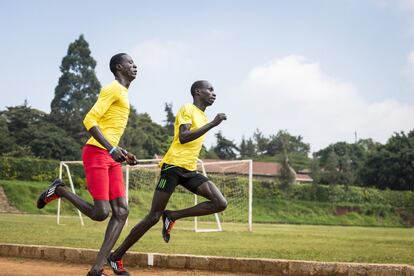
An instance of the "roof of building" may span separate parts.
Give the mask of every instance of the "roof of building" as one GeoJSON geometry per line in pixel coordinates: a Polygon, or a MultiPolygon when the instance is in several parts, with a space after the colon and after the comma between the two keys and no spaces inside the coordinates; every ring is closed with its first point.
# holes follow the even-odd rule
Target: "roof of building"
{"type": "MultiPolygon", "coordinates": [[[[236,162],[239,160],[235,160],[231,162],[227,162],[228,160],[204,159],[202,160],[205,169],[207,173],[229,173],[244,174],[248,174],[249,168],[247,162],[236,162]]],[[[253,161],[253,176],[257,176],[272,177],[280,176],[282,165],[276,162],[271,162],[253,161]]],[[[301,182],[312,182],[313,180],[307,172],[302,170],[296,174],[296,181],[301,182]]],[[[163,157],[158,155],[157,158],[161,158],[163,157]]]]}

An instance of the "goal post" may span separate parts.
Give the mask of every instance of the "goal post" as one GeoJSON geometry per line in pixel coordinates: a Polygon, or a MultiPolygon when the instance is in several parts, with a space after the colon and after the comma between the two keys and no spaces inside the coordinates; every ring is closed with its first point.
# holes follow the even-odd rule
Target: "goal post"
{"type": "MultiPolygon", "coordinates": [[[[66,168],[65,169],[70,186],[71,191],[75,194],[76,194],[76,190],[75,190],[73,181],[72,176],[69,165],[74,164],[83,165],[83,161],[62,161],[60,162],[59,171],[59,178],[63,180],[63,175],[64,169],[62,168],[66,168]]],[[[60,223],[61,211],[61,198],[58,198],[57,218],[57,225],[62,224],[60,223]]],[[[78,209],[77,212],[80,220],[80,224],[84,227],[84,223],[81,212],[78,209]]]]}
{"type": "MultiPolygon", "coordinates": [[[[253,161],[249,159],[247,160],[199,160],[198,165],[198,170],[206,175],[220,190],[222,192],[228,203],[226,210],[214,215],[219,216],[221,224],[232,223],[238,223],[247,224],[249,232],[253,230],[252,224],[253,198],[253,161]]],[[[206,217],[199,217],[195,220],[202,220],[206,217]]],[[[196,223],[196,231],[198,229],[196,223]]],[[[218,229],[222,228],[218,225],[218,229]]]]}
{"type": "MultiPolygon", "coordinates": [[[[253,207],[252,200],[253,187],[252,178],[253,160],[234,160],[230,161],[220,160],[199,160],[197,166],[197,170],[209,178],[222,192],[228,203],[226,210],[222,212],[212,215],[189,218],[187,220],[194,220],[193,230],[197,232],[205,232],[222,231],[227,223],[239,223],[246,224],[249,231],[252,231],[252,211],[253,207]]],[[[130,209],[136,215],[143,217],[150,208],[154,191],[159,179],[160,171],[159,165],[160,159],[141,159],[136,166],[123,165],[123,169],[125,180],[127,201],[130,209]]],[[[197,204],[205,199],[188,191],[182,186],[178,185],[173,193],[167,206],[167,209],[175,210],[187,208],[197,204]]],[[[76,193],[74,186],[73,177],[71,166],[75,166],[83,165],[82,161],[60,161],[59,178],[63,179],[64,172],[66,173],[65,178],[69,183],[71,191],[76,193]]],[[[60,224],[61,211],[61,198],[58,202],[57,219],[57,223],[60,224]]],[[[77,210],[81,225],[84,225],[82,215],[79,210],[77,210]]]]}

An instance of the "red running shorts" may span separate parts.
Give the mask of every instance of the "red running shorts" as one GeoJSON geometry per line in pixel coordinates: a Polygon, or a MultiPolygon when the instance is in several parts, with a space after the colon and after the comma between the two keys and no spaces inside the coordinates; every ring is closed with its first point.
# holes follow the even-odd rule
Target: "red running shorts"
{"type": "Polygon", "coordinates": [[[109,153],[104,149],[91,145],[86,144],[83,148],[82,157],[85,172],[88,190],[94,200],[112,200],[121,197],[125,197],[125,187],[121,164],[113,160],[109,153]]]}

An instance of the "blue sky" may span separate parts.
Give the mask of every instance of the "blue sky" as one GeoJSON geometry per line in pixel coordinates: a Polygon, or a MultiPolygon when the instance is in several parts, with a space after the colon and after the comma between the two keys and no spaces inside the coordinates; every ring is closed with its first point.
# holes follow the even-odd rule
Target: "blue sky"
{"type": "Polygon", "coordinates": [[[217,91],[217,102],[205,112],[212,119],[217,112],[225,112],[229,119],[210,133],[206,141],[207,147],[215,143],[214,133],[221,130],[225,137],[240,142],[242,136],[250,137],[258,127],[265,135],[276,134],[281,128],[295,135],[301,135],[314,151],[339,141],[353,142],[355,130],[360,138],[370,138],[383,143],[395,132],[413,130],[414,101],[414,0],[380,0],[238,1],[116,1],[27,1],[0,1],[0,51],[3,65],[0,69],[1,92],[0,109],[20,104],[27,99],[30,106],[48,112],[60,74],[59,67],[70,43],[83,34],[90,45],[92,55],[97,62],[96,74],[103,86],[113,79],[108,67],[108,62],[113,53],[128,52],[139,66],[139,76],[130,88],[130,100],[139,112],[146,112],[159,124],[165,119],[164,102],[172,103],[175,112],[182,103],[191,102],[189,88],[194,80],[208,79],[217,91]]]}

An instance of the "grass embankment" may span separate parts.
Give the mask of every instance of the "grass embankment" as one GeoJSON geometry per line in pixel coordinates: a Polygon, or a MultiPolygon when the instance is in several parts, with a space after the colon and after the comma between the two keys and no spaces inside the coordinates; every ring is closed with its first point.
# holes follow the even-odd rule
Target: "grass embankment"
{"type": "MultiPolygon", "coordinates": [[[[212,255],[217,256],[267,258],[272,258],[300,260],[383,263],[397,263],[414,265],[414,229],[407,228],[355,227],[330,226],[289,225],[267,224],[255,224],[253,233],[247,231],[245,225],[239,224],[224,224],[224,232],[204,233],[195,233],[187,229],[191,228],[192,223],[187,221],[178,221],[172,233],[170,243],[166,244],[161,237],[161,223],[159,223],[144,236],[137,244],[132,247],[131,251],[179,254],[212,255]]],[[[0,214],[0,242],[24,244],[31,244],[88,248],[99,248],[105,231],[106,223],[94,222],[86,218],[84,227],[80,226],[78,217],[63,217],[61,222],[65,225],[57,225],[54,216],[36,215],[0,214]]],[[[122,232],[120,240],[124,238],[138,220],[130,217],[129,223],[122,232]]]]}
{"type": "MultiPolygon", "coordinates": [[[[272,223],[306,224],[323,225],[375,226],[398,227],[404,226],[399,215],[395,212],[395,208],[388,204],[384,205],[368,203],[364,204],[355,204],[354,206],[357,212],[347,212],[342,215],[337,215],[337,207],[342,205],[335,203],[311,201],[288,199],[284,199],[280,197],[271,197],[253,196],[253,223],[272,223]]],[[[4,189],[12,205],[24,213],[41,214],[55,214],[57,210],[57,204],[51,204],[42,210],[38,210],[35,205],[37,197],[50,183],[44,182],[10,181],[0,180],[0,184],[4,189]]],[[[152,199],[152,190],[130,190],[130,216],[136,218],[144,216],[150,207],[152,199]]],[[[63,200],[62,209],[62,215],[76,215],[76,209],[70,204],[63,200]]],[[[239,221],[246,221],[247,215],[247,201],[242,208],[246,209],[239,212],[235,212],[235,216],[240,216],[239,221]]],[[[92,203],[92,200],[86,189],[77,189],[77,193],[82,197],[92,203]]],[[[179,208],[183,208],[185,206],[175,206],[177,201],[172,200],[168,208],[174,209],[179,208]]],[[[187,202],[191,202],[193,196],[189,193],[184,193],[188,198],[187,202]]],[[[230,201],[227,213],[234,207],[230,201]]],[[[173,199],[177,195],[173,193],[173,199]]],[[[351,206],[348,202],[347,207],[351,206]]],[[[226,221],[225,216],[222,220],[226,221]]]]}

